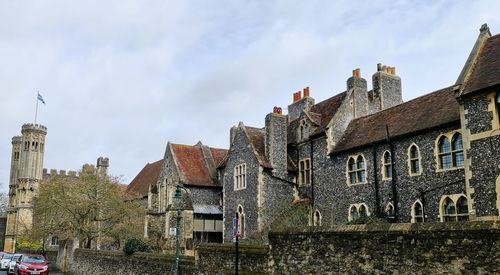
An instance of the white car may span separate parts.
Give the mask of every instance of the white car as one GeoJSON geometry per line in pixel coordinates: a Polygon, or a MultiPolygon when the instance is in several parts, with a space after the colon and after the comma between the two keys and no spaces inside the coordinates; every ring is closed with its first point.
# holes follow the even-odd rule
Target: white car
{"type": "Polygon", "coordinates": [[[16,265],[16,262],[21,258],[22,254],[13,254],[13,255],[10,262],[9,263],[8,270],[8,274],[14,274],[14,269],[16,265]]]}
{"type": "Polygon", "coordinates": [[[2,258],[0,262],[0,269],[5,270],[9,268],[9,264],[11,259],[14,254],[6,253],[5,253],[2,258]]]}

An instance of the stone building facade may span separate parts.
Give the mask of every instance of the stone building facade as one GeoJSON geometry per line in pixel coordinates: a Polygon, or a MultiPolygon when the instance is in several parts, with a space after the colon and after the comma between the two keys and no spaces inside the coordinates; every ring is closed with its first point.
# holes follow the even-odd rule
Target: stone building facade
{"type": "Polygon", "coordinates": [[[22,127],[22,136],[16,136],[12,138],[12,147],[11,166],[9,186],[9,201],[7,211],[7,222],[4,246],[4,251],[14,252],[17,238],[30,230],[32,226],[32,199],[37,193],[42,178],[45,141],[45,137],[47,133],[47,128],[39,124],[24,124],[22,127]]]}
{"type": "Polygon", "coordinates": [[[239,230],[242,238],[251,238],[264,231],[272,220],[278,218],[274,210],[284,202],[291,203],[298,200],[309,201],[311,214],[309,224],[314,225],[328,225],[359,221],[372,215],[400,223],[478,220],[495,220],[499,218],[500,204],[500,62],[500,35],[491,36],[488,27],[483,25],[476,43],[456,83],[407,102],[402,101],[401,80],[394,67],[378,64],[376,72],[372,76],[372,90],[368,90],[368,85],[358,68],[346,82],[346,90],[318,103],[311,96],[309,87],[294,94],[292,104],[288,106],[288,115],[284,115],[278,106],[265,118],[265,128],[248,127],[241,123],[230,130],[230,147],[227,156],[218,168],[223,187],[224,217],[224,242],[233,238],[233,217],[240,217],[239,230]]]}
{"type": "Polygon", "coordinates": [[[189,145],[175,144],[169,142],[166,147],[164,158],[151,164],[147,164],[131,183],[128,188],[128,192],[138,194],[147,204],[147,212],[145,216],[144,231],[145,238],[161,240],[163,249],[170,250],[175,249],[175,232],[171,231],[176,227],[177,209],[181,210],[180,230],[181,238],[181,247],[183,254],[192,254],[195,246],[200,243],[209,242],[222,242],[222,189],[216,168],[221,163],[228,150],[205,146],[200,142],[193,146],[189,145]],[[174,197],[178,185],[181,191],[181,197],[179,201],[174,197]]]}
{"type": "MultiPolygon", "coordinates": [[[[159,215],[162,219],[164,234],[168,239],[166,229],[172,226],[172,213],[168,212],[175,186],[182,185],[193,206],[197,204],[217,205],[218,196],[222,193],[222,239],[226,242],[231,241],[237,231],[242,239],[260,238],[266,232],[274,221],[281,218],[279,209],[296,202],[306,202],[310,208],[309,225],[329,225],[365,221],[370,216],[384,218],[391,222],[402,223],[437,222],[476,220],[498,220],[500,215],[500,94],[500,35],[492,36],[487,25],[482,25],[478,38],[456,82],[443,88],[406,102],[402,101],[402,82],[394,67],[378,64],[371,78],[371,91],[358,68],[346,81],[346,90],[317,103],[308,87],[293,94],[293,101],[288,107],[287,116],[279,106],[265,117],[264,128],[249,127],[242,122],[230,129],[230,150],[220,150],[220,159],[211,158],[207,148],[200,144],[188,147],[204,156],[197,159],[188,154],[177,154],[180,145],[169,144],[164,157],[155,177],[149,181],[147,196],[150,211],[145,225],[159,215]],[[201,181],[189,180],[197,171],[207,171],[201,181]],[[239,220],[238,227],[234,228],[235,217],[239,220]]],[[[191,228],[196,216],[196,206],[193,210],[185,210],[183,244],[187,248],[194,232],[191,228]]]]}
{"type": "MultiPolygon", "coordinates": [[[[14,136],[12,139],[12,150],[9,189],[9,199],[7,211],[7,217],[3,250],[9,252],[15,252],[17,240],[28,234],[33,225],[33,198],[38,195],[40,183],[41,184],[52,175],[58,175],[77,176],[77,172],[73,171],[50,169],[43,168],[44,155],[45,151],[45,139],[47,132],[47,127],[39,124],[29,124],[22,125],[21,136],[14,136]]],[[[100,174],[106,175],[109,167],[109,159],[104,157],[98,157],[96,166],[100,174]]],[[[57,248],[57,236],[52,236],[44,241],[48,249],[57,248]]]]}

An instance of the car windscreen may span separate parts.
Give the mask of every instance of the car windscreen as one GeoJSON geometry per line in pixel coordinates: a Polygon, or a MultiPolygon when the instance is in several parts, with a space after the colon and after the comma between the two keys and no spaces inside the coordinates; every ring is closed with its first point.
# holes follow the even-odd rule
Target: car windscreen
{"type": "Polygon", "coordinates": [[[12,257],[12,261],[16,261],[20,259],[22,255],[15,255],[12,257]]]}
{"type": "Polygon", "coordinates": [[[5,259],[10,260],[11,259],[13,255],[11,254],[5,254],[2,259],[5,259]]]}
{"type": "Polygon", "coordinates": [[[25,256],[22,260],[22,262],[26,263],[35,264],[40,264],[45,263],[45,260],[43,256],[25,256]]]}

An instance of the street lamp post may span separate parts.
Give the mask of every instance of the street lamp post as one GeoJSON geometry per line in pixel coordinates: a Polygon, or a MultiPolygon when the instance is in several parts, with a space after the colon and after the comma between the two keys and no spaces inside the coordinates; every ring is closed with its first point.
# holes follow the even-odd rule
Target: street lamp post
{"type": "Polygon", "coordinates": [[[177,184],[175,192],[174,197],[177,201],[177,207],[176,228],[176,248],[175,265],[175,269],[174,273],[175,275],[179,275],[179,271],[180,253],[180,223],[182,218],[181,217],[181,201],[182,195],[179,184],[178,186],[177,184]]]}

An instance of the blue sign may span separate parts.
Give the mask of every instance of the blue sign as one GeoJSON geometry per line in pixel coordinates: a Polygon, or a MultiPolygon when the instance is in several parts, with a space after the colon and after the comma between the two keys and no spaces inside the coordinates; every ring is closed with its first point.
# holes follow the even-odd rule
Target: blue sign
{"type": "Polygon", "coordinates": [[[239,232],[238,231],[238,216],[236,213],[233,219],[233,237],[236,237],[237,236],[239,232]]]}

